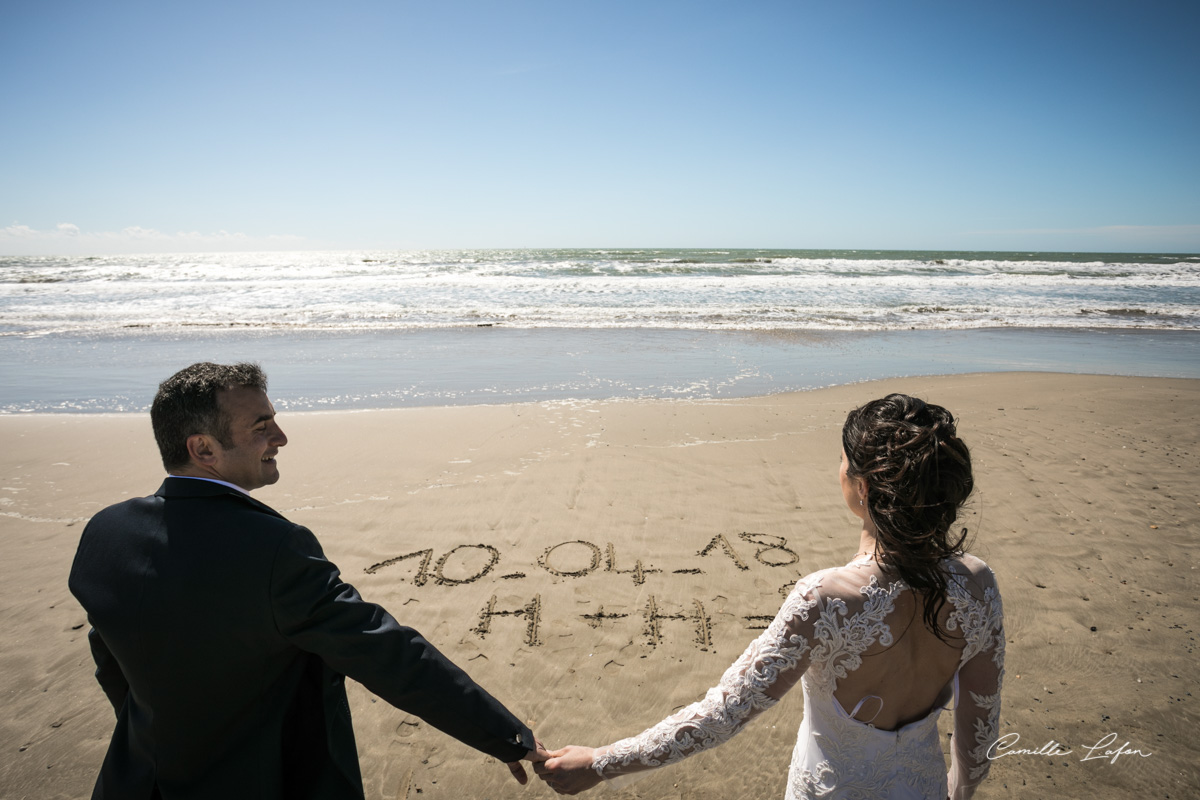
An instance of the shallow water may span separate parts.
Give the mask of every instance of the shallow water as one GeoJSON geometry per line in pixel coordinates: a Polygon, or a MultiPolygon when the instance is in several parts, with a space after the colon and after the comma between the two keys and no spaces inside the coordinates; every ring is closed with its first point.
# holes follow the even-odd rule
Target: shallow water
{"type": "Polygon", "coordinates": [[[902,376],[992,371],[1039,371],[1200,378],[1200,331],[996,329],[853,332],[602,329],[523,329],[462,327],[430,330],[178,332],[0,337],[0,413],[45,412],[126,412],[147,410],[158,383],[184,366],[197,361],[257,360],[270,376],[270,392],[279,410],[349,409],[607,398],[717,398],[752,396],[902,376]]]}

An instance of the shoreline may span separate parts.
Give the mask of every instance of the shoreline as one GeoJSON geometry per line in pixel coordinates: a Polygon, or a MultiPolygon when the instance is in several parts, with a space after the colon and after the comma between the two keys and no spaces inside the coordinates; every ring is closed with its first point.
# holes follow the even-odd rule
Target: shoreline
{"type": "MultiPolygon", "coordinates": [[[[530,408],[562,406],[585,406],[657,403],[702,404],[724,404],[740,401],[769,401],[821,391],[851,390],[855,387],[899,381],[928,381],[949,378],[964,378],[1002,376],[1031,376],[1104,379],[1109,378],[1134,380],[1200,382],[1200,378],[1168,375],[1138,375],[1098,372],[1070,372],[1031,370],[984,370],[976,372],[916,374],[856,380],[851,382],[797,389],[784,389],[757,395],[733,395],[722,397],[665,397],[657,396],[565,397],[549,399],[500,399],[490,402],[331,408],[276,408],[277,412],[292,417],[316,417],[346,415],[364,415],[382,412],[416,412],[443,409],[462,409],[530,408]]],[[[71,420],[119,420],[142,419],[149,425],[149,407],[117,411],[52,411],[0,412],[0,421],[22,419],[71,420]]]]}
{"type": "MultiPolygon", "coordinates": [[[[960,519],[974,535],[971,550],[994,567],[1004,596],[1009,644],[1001,733],[1018,733],[1020,743],[996,761],[978,797],[1185,795],[1200,777],[1191,676],[1197,606],[1200,514],[1194,476],[1200,469],[1200,380],[1036,373],[978,373],[888,380],[751,398],[520,403],[286,413],[281,422],[291,441],[279,456],[282,480],[254,495],[315,532],[350,584],[425,635],[532,726],[548,745],[600,744],[633,734],[704,693],[778,609],[783,591],[800,575],[850,559],[859,540],[837,485],[838,434],[848,408],[890,391],[906,391],[951,409],[973,454],[978,487],[960,519]],[[1122,755],[1114,761],[1017,752],[1053,739],[1080,754],[1108,735],[1151,756],[1122,755]]],[[[0,522],[7,548],[0,570],[0,617],[5,621],[0,680],[11,711],[0,724],[0,795],[51,798],[86,797],[112,730],[113,714],[93,678],[83,613],[66,589],[66,576],[84,520],[113,501],[152,493],[163,477],[147,418],[138,414],[37,414],[0,417],[0,522]]],[[[372,797],[528,797],[501,766],[349,684],[366,793],[372,797]]],[[[803,704],[797,690],[723,748],[654,773],[627,791],[630,797],[780,796],[803,704]]]]}
{"type": "Polygon", "coordinates": [[[49,338],[36,341],[0,340],[0,416],[33,412],[92,413],[145,410],[159,381],[195,360],[257,360],[271,377],[271,393],[281,411],[447,406],[572,399],[752,397],[905,376],[1020,371],[1200,378],[1200,331],[1018,328],[868,332],[754,331],[642,329],[457,329],[299,335],[291,332],[230,332],[172,337],[159,334],[49,338]]]}

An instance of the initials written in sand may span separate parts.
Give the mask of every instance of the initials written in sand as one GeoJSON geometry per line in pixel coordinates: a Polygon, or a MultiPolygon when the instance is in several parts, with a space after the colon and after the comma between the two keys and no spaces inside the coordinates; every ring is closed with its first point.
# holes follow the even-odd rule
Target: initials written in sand
{"type": "MultiPolygon", "coordinates": [[[[371,574],[404,562],[416,563],[413,584],[423,586],[431,581],[437,585],[453,586],[473,583],[490,575],[501,562],[501,553],[495,546],[484,544],[458,544],[434,560],[435,550],[428,548],[396,556],[367,567],[365,571],[371,574]]],[[[570,540],[547,547],[536,560],[536,567],[559,578],[576,579],[599,573],[628,575],[636,587],[644,584],[648,576],[665,571],[637,559],[622,568],[614,543],[606,542],[604,548],[585,540],[570,540]]],[[[592,627],[597,628],[607,622],[633,618],[642,620],[642,632],[648,644],[655,646],[662,641],[662,624],[669,621],[685,621],[694,631],[693,642],[704,651],[711,645],[711,620],[701,601],[693,598],[691,607],[675,612],[661,607],[655,596],[650,594],[639,613],[606,611],[602,605],[596,613],[578,615],[592,627]]],[[[696,555],[701,558],[714,557],[728,559],[738,571],[747,571],[751,569],[744,554],[746,544],[753,550],[753,559],[768,567],[786,567],[799,562],[799,555],[787,546],[786,538],[768,534],[743,532],[734,537],[717,534],[696,555]],[[742,543],[741,552],[731,539],[742,543]]],[[[542,603],[539,594],[526,604],[515,608],[498,608],[498,597],[493,595],[481,612],[473,632],[484,638],[491,632],[493,620],[498,617],[513,617],[525,620],[525,643],[530,646],[541,645],[542,603]]],[[[762,629],[772,617],[762,615],[746,615],[747,627],[762,629]]],[[[671,574],[686,575],[704,574],[700,567],[683,567],[671,570],[671,574]]],[[[519,580],[527,577],[525,572],[516,571],[497,575],[500,580],[519,580]]],[[[789,584],[780,590],[786,594],[789,584]]]]}

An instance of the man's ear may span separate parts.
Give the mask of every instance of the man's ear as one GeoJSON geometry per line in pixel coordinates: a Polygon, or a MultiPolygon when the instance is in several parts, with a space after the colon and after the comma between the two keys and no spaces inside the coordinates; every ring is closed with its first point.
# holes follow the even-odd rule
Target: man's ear
{"type": "Polygon", "coordinates": [[[206,434],[193,434],[187,438],[186,443],[190,459],[198,465],[209,466],[216,462],[215,442],[212,437],[206,434]]]}

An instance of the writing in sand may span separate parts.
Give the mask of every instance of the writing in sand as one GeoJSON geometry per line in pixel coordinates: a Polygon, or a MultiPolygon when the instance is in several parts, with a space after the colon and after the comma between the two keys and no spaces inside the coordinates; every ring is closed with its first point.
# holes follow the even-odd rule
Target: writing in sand
{"type": "MultiPolygon", "coordinates": [[[[474,583],[491,575],[502,560],[500,549],[488,544],[458,544],[434,560],[434,549],[427,548],[391,557],[366,568],[366,573],[373,574],[406,562],[417,566],[410,580],[417,587],[428,585],[459,586],[474,583]]],[[[614,543],[606,542],[604,548],[585,540],[570,540],[547,547],[532,566],[558,578],[583,578],[594,573],[628,575],[635,586],[644,584],[648,576],[665,571],[635,558],[631,566],[621,567],[614,543]]],[[[691,641],[703,651],[712,647],[712,620],[701,599],[693,598],[689,607],[673,611],[651,593],[635,610],[606,610],[602,604],[596,611],[577,615],[584,622],[594,628],[624,620],[641,621],[641,634],[651,647],[663,642],[663,623],[679,621],[691,630],[691,641]]],[[[694,554],[699,558],[727,558],[739,572],[751,570],[749,559],[769,568],[787,567],[799,562],[799,555],[787,546],[787,538],[768,534],[743,532],[734,537],[718,534],[694,554]],[[746,544],[753,550],[753,556],[747,556],[746,544]]],[[[524,620],[524,643],[529,646],[541,646],[542,603],[540,594],[535,594],[524,605],[502,607],[497,596],[493,595],[484,606],[472,631],[482,638],[492,632],[494,619],[511,617],[524,620]]],[[[740,615],[748,629],[763,629],[773,617],[772,613],[740,615]]],[[[671,574],[694,575],[704,573],[701,567],[687,566],[670,570],[671,574]]],[[[514,571],[496,575],[499,580],[520,580],[527,577],[526,572],[514,571]]],[[[784,596],[794,583],[794,579],[779,588],[784,596]]]]}

